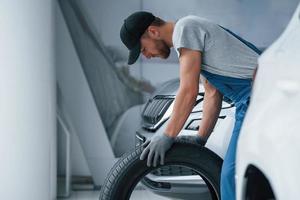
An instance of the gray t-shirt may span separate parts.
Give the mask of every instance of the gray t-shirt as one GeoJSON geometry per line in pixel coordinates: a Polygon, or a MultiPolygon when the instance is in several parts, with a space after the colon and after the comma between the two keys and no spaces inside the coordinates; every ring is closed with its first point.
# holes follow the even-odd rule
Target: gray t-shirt
{"type": "Polygon", "coordinates": [[[252,49],[218,25],[207,20],[196,16],[187,16],[178,20],[175,25],[172,39],[174,47],[179,57],[180,55],[178,50],[181,48],[185,48],[202,51],[202,69],[215,74],[237,78],[247,79],[252,77],[254,70],[257,65],[258,54],[252,49]]]}

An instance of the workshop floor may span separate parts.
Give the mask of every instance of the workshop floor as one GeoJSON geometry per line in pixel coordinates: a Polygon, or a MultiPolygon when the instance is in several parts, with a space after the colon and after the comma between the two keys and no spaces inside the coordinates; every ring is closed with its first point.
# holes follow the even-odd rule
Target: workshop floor
{"type": "MultiPolygon", "coordinates": [[[[100,191],[99,190],[96,190],[92,191],[72,191],[71,196],[68,198],[58,198],[58,200],[98,200],[99,198],[100,191]]],[[[140,189],[142,190],[135,190],[135,191],[130,199],[131,200],[166,200],[169,198],[165,198],[155,195],[152,193],[148,191],[144,190],[140,189]]]]}

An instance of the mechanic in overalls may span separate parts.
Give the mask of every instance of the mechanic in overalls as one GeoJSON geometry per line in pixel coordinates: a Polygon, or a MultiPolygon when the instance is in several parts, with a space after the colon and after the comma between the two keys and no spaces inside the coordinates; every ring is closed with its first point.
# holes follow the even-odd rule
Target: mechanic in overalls
{"type": "Polygon", "coordinates": [[[130,51],[128,64],[133,64],[138,58],[141,52],[146,58],[159,57],[165,59],[169,57],[171,46],[175,49],[179,57],[180,71],[180,85],[175,100],[173,110],[165,131],[163,134],[159,133],[155,134],[142,145],[145,147],[140,157],[141,160],[147,158],[147,166],[156,166],[159,161],[163,165],[166,151],[172,146],[175,138],[179,133],[193,108],[197,97],[200,78],[200,73],[205,90],[203,109],[203,118],[197,136],[193,139],[204,146],[215,125],[220,112],[223,97],[230,99],[236,105],[235,123],[229,145],[224,160],[221,173],[221,200],[235,200],[235,166],[237,142],[242,123],[249,103],[251,90],[253,79],[257,64],[257,59],[260,52],[255,46],[219,25],[202,18],[195,16],[190,16],[184,17],[174,22],[167,22],[155,16],[148,12],[135,12],[125,19],[120,32],[120,36],[122,41],[130,51]]]}

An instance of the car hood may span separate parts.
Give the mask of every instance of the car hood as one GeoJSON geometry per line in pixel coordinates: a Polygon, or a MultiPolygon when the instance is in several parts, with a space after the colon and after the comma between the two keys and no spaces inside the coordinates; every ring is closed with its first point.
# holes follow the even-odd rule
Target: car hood
{"type": "Polygon", "coordinates": [[[179,87],[179,84],[180,82],[178,78],[174,79],[172,79],[168,81],[158,85],[156,88],[157,88],[153,94],[152,96],[155,97],[153,96],[162,95],[176,95],[177,91],[179,87]]]}
{"type": "MultiPolygon", "coordinates": [[[[175,96],[177,93],[179,86],[180,82],[179,78],[175,78],[177,79],[172,79],[163,83],[158,85],[156,88],[157,88],[152,95],[152,98],[156,96],[162,95],[165,96],[175,96]]],[[[199,93],[202,92],[204,92],[204,89],[202,84],[199,84],[199,93]]]]}

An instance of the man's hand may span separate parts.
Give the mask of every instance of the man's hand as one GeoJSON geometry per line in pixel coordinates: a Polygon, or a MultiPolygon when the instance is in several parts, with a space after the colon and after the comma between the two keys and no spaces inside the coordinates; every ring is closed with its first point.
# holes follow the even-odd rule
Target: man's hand
{"type": "Polygon", "coordinates": [[[169,136],[164,133],[156,133],[150,138],[152,139],[146,139],[148,140],[141,145],[145,148],[142,153],[140,157],[140,160],[144,160],[147,156],[148,154],[147,162],[147,166],[150,167],[151,165],[155,167],[157,166],[157,163],[160,157],[160,164],[163,165],[166,151],[169,150],[174,142],[175,138],[169,136]]]}

